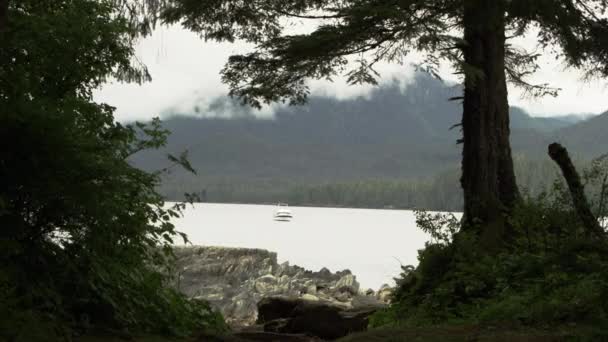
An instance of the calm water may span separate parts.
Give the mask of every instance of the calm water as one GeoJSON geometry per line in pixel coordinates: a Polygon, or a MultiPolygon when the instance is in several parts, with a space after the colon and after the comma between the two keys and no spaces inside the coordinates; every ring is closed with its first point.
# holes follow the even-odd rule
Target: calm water
{"type": "Polygon", "coordinates": [[[275,206],[253,205],[213,204],[205,203],[188,206],[184,217],[175,221],[178,230],[187,233],[193,244],[199,245],[256,248],[267,249],[278,253],[279,262],[286,261],[313,270],[318,270],[322,267],[326,267],[333,271],[349,269],[356,275],[363,288],[378,288],[385,283],[394,284],[393,278],[399,274],[401,264],[417,264],[417,250],[423,247],[428,238],[426,234],[416,227],[413,211],[327,208],[290,207],[294,217],[291,222],[279,222],[272,220],[275,206]]]}

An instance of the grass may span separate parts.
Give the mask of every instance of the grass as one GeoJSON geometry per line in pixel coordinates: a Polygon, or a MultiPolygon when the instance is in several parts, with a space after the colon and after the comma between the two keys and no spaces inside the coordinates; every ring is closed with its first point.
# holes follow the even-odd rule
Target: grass
{"type": "Polygon", "coordinates": [[[418,342],[462,342],[477,341],[481,342],[485,341],[500,342],[542,342],[565,341],[596,341],[591,337],[587,338],[583,336],[590,336],[588,333],[591,328],[579,327],[558,327],[543,329],[520,328],[522,329],[493,327],[481,328],[478,326],[446,326],[442,327],[416,328],[380,328],[361,333],[351,335],[338,341],[341,342],[418,342]]]}
{"type": "MultiPolygon", "coordinates": [[[[593,327],[574,326],[548,327],[543,329],[521,328],[515,328],[507,326],[482,327],[473,325],[456,325],[452,326],[441,326],[422,328],[381,328],[351,335],[341,339],[337,342],[468,342],[472,341],[481,342],[542,342],[565,341],[597,341],[589,331],[593,331],[593,327]]],[[[124,335],[107,333],[90,336],[84,336],[74,340],[78,342],[122,342],[127,341],[140,342],[246,342],[245,340],[228,337],[223,338],[207,336],[195,338],[170,338],[152,335],[132,336],[128,337],[124,335]]]]}

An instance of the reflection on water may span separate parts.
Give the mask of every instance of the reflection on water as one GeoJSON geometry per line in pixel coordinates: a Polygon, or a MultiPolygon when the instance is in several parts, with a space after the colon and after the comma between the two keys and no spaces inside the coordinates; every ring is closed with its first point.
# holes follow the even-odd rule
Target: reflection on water
{"type": "Polygon", "coordinates": [[[328,208],[290,207],[294,218],[289,222],[274,221],[273,216],[276,207],[262,205],[202,204],[188,207],[184,217],[175,221],[178,230],[187,233],[192,243],[196,245],[259,248],[277,252],[280,263],[286,261],[315,271],[325,266],[332,271],[349,269],[356,275],[362,286],[376,289],[385,283],[393,284],[393,278],[400,273],[400,265],[417,264],[417,250],[423,247],[429,237],[416,227],[413,211],[328,208]]]}

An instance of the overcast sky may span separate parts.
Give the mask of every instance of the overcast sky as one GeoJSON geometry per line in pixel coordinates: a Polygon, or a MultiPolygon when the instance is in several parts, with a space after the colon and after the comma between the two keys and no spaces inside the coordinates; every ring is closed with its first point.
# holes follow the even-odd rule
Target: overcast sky
{"type": "MultiPolygon", "coordinates": [[[[143,120],[158,116],[173,107],[187,111],[197,104],[204,106],[205,102],[226,94],[228,90],[221,82],[219,73],[229,55],[246,51],[252,47],[242,43],[232,44],[221,44],[203,41],[196,35],[177,27],[156,29],[153,36],[141,41],[136,48],[138,58],[147,65],[154,80],[143,85],[115,83],[107,84],[95,93],[95,99],[117,107],[116,118],[121,121],[143,120]]],[[[522,99],[519,91],[510,88],[510,104],[523,107],[533,115],[541,116],[577,113],[600,113],[608,110],[608,104],[605,99],[608,95],[608,81],[595,81],[591,83],[582,83],[578,72],[567,70],[552,56],[547,55],[543,57],[540,63],[542,67],[533,80],[539,82],[548,82],[552,85],[563,89],[557,98],[549,97],[538,99],[522,99]]],[[[312,93],[320,93],[345,98],[367,94],[371,86],[348,86],[342,81],[338,80],[333,83],[317,81],[311,82],[312,93]]],[[[389,82],[395,77],[401,79],[405,89],[414,72],[407,65],[385,64],[378,67],[384,82],[389,82]]],[[[442,76],[447,79],[454,78],[447,68],[442,76]]],[[[268,108],[260,115],[268,115],[272,112],[268,108]]]]}

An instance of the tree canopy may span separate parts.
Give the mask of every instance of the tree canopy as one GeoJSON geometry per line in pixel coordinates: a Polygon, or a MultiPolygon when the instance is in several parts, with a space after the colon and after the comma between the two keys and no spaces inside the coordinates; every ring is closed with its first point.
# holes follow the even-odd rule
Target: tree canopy
{"type": "MultiPolygon", "coordinates": [[[[298,103],[304,100],[309,90],[305,81],[311,78],[330,78],[343,73],[352,83],[369,82],[374,83],[377,75],[373,68],[379,61],[402,62],[404,57],[415,51],[425,53],[426,59],[419,65],[435,72],[440,62],[445,61],[453,64],[458,72],[476,72],[466,65],[461,49],[468,43],[464,40],[464,9],[475,2],[470,0],[426,1],[407,0],[381,1],[342,1],[328,0],[306,1],[200,1],[176,0],[170,2],[160,16],[166,23],[181,23],[184,27],[199,33],[206,39],[225,41],[243,40],[257,44],[255,52],[231,57],[224,71],[224,80],[231,86],[232,94],[253,105],[282,100],[298,103]],[[311,33],[290,34],[287,18],[300,20],[314,27],[311,33]]],[[[528,34],[536,34],[539,48],[553,49],[573,67],[580,67],[595,75],[607,75],[607,54],[604,41],[608,27],[608,22],[603,18],[608,2],[600,0],[582,1],[566,1],[550,0],[522,1],[503,1],[504,23],[510,40],[528,34]]],[[[544,93],[545,88],[527,83],[525,77],[536,69],[535,60],[540,56],[507,43],[506,71],[510,81],[529,90],[544,93]]]]}
{"type": "MultiPolygon", "coordinates": [[[[205,327],[217,317],[206,304],[187,301],[184,297],[168,287],[164,271],[173,240],[179,236],[170,220],[179,215],[183,204],[168,208],[155,189],[159,181],[159,173],[148,173],[131,166],[127,158],[141,149],[159,147],[165,142],[168,133],[155,121],[148,125],[124,126],[114,121],[113,107],[93,101],[91,92],[110,77],[132,80],[142,80],[148,77],[145,69],[133,63],[133,38],[135,34],[125,18],[118,16],[112,1],[84,0],[34,1],[9,2],[6,25],[0,36],[0,220],[0,339],[33,341],[66,338],[91,326],[180,334],[205,327]]],[[[174,157],[176,163],[185,162],[174,157]]]]}

